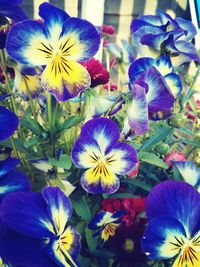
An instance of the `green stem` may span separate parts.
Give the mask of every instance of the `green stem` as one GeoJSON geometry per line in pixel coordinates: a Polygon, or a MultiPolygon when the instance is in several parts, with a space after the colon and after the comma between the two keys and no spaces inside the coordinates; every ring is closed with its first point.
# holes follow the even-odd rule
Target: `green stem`
{"type": "Polygon", "coordinates": [[[19,159],[21,159],[16,147],[15,142],[13,137],[11,135],[10,139],[11,143],[15,156],[16,157],[19,159]]]}
{"type": "Polygon", "coordinates": [[[109,110],[105,113],[105,116],[106,118],[113,109],[118,102],[122,97],[124,94],[125,93],[123,93],[119,95],[109,110]]]}
{"type": "Polygon", "coordinates": [[[52,97],[50,93],[48,93],[47,105],[48,119],[49,126],[50,136],[51,152],[54,157],[55,155],[55,149],[54,134],[53,114],[52,113],[52,97]]]}
{"type": "Polygon", "coordinates": [[[33,99],[30,91],[26,77],[23,77],[27,92],[29,99],[30,104],[32,113],[33,116],[35,121],[37,122],[37,116],[35,110],[33,99]]]}

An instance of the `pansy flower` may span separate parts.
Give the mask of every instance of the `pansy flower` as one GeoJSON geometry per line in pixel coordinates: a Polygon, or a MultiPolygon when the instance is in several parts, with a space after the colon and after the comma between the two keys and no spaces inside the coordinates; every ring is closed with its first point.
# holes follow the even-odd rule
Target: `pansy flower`
{"type": "Polygon", "coordinates": [[[152,190],[147,198],[146,207],[146,212],[149,223],[142,239],[142,246],[143,250],[150,259],[165,260],[170,259],[174,259],[173,267],[194,267],[199,266],[200,260],[200,194],[194,187],[184,182],[172,180],[163,182],[158,185],[152,190]]]}
{"type": "Polygon", "coordinates": [[[151,58],[142,58],[137,60],[131,64],[129,69],[130,87],[132,94],[132,102],[127,111],[128,117],[128,125],[133,129],[135,134],[143,134],[149,130],[149,119],[154,120],[161,119],[165,119],[171,115],[172,109],[175,101],[175,97],[179,96],[181,92],[182,88],[181,80],[177,74],[172,71],[172,66],[170,61],[168,57],[162,57],[155,60],[151,58]]]}
{"type": "Polygon", "coordinates": [[[75,96],[81,91],[88,88],[91,82],[90,76],[86,69],[78,62],[85,61],[94,56],[98,50],[100,42],[100,35],[92,24],[82,19],[70,17],[69,15],[62,10],[48,3],[42,3],[39,8],[39,14],[43,20],[43,22],[28,20],[15,24],[10,30],[7,39],[6,49],[10,57],[22,64],[32,66],[40,66],[44,67],[41,77],[41,84],[47,91],[51,93],[60,101],[64,101],[75,96]]]}
{"type": "Polygon", "coordinates": [[[0,211],[0,217],[5,224],[14,230],[25,235],[44,240],[43,248],[52,260],[60,266],[66,267],[73,266],[78,266],[75,262],[77,256],[80,250],[80,235],[74,226],[66,225],[72,214],[72,207],[69,198],[57,187],[47,187],[43,189],[41,193],[26,193],[20,192],[9,195],[3,199],[0,211]]]}
{"type": "Polygon", "coordinates": [[[101,239],[102,237],[103,241],[107,241],[109,238],[114,236],[117,229],[122,222],[121,217],[125,212],[122,210],[119,211],[114,213],[113,213],[105,211],[101,211],[95,215],[88,225],[89,229],[96,230],[98,231],[94,234],[96,235],[101,234],[101,239]]]}
{"type": "Polygon", "coordinates": [[[81,178],[81,184],[84,190],[90,193],[96,194],[97,193],[108,193],[110,194],[116,192],[119,188],[120,182],[117,175],[124,175],[129,172],[138,161],[136,151],[133,147],[128,144],[124,143],[118,141],[120,137],[120,132],[118,127],[112,120],[105,118],[96,118],[85,123],[81,130],[80,136],[75,143],[72,149],[72,159],[76,167],[83,169],[88,169],[83,174],[81,178]]]}
{"type": "Polygon", "coordinates": [[[197,188],[198,191],[200,191],[200,168],[196,166],[195,162],[189,161],[173,161],[173,165],[177,168],[180,173],[185,181],[193,186],[197,188]]]}
{"type": "Polygon", "coordinates": [[[136,48],[140,55],[144,56],[148,55],[154,57],[154,58],[166,53],[174,56],[182,55],[182,63],[186,61],[193,60],[199,60],[195,46],[190,42],[196,34],[196,30],[193,24],[189,21],[182,18],[178,18],[174,19],[169,15],[159,10],[155,16],[151,15],[142,15],[132,21],[131,26],[131,30],[133,34],[133,46],[136,48]]]}
{"type": "Polygon", "coordinates": [[[25,174],[19,171],[15,170],[16,166],[19,164],[19,160],[15,158],[9,158],[0,161],[0,203],[4,197],[9,194],[15,192],[19,191],[23,191],[25,192],[30,191],[30,184],[28,179],[25,174]]]}
{"type": "Polygon", "coordinates": [[[18,126],[18,118],[15,113],[14,113],[5,107],[4,106],[0,106],[0,141],[4,140],[8,138],[14,133],[18,126]]]}

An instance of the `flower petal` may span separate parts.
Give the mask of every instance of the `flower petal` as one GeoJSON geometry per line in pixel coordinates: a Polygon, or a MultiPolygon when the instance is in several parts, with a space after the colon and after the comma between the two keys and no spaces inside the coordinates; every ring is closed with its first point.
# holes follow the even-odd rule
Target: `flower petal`
{"type": "Polygon", "coordinates": [[[63,52],[64,51],[64,55],[67,60],[80,61],[85,61],[93,57],[97,52],[99,48],[100,44],[100,36],[95,27],[89,22],[85,20],[77,18],[68,18],[63,25],[63,30],[61,34],[59,42],[63,52]]]}
{"type": "Polygon", "coordinates": [[[185,161],[173,161],[173,163],[175,166],[179,171],[186,182],[194,186],[199,186],[200,182],[200,168],[196,167],[196,166],[195,162],[185,161]]]}
{"type": "Polygon", "coordinates": [[[16,171],[11,171],[7,173],[4,176],[0,177],[0,201],[8,194],[20,191],[28,192],[31,188],[30,183],[27,177],[23,173],[16,171]]]}
{"type": "Polygon", "coordinates": [[[128,118],[129,126],[133,129],[135,134],[137,135],[141,135],[145,133],[149,130],[148,112],[148,108],[146,98],[146,92],[145,88],[142,87],[136,84],[135,83],[134,88],[135,88],[133,92],[133,99],[131,105],[128,109],[127,114],[128,114],[128,118]]]}
{"type": "Polygon", "coordinates": [[[63,24],[70,16],[63,10],[49,3],[45,2],[39,6],[39,13],[40,17],[44,20],[45,27],[47,28],[47,31],[51,39],[57,42],[59,38],[62,31],[63,24]]]}
{"type": "Polygon", "coordinates": [[[119,188],[120,183],[119,180],[115,174],[107,168],[105,170],[105,164],[104,166],[88,169],[90,170],[85,171],[81,178],[81,185],[86,192],[94,194],[98,193],[103,194],[111,194],[117,191],[119,188]]]}
{"type": "Polygon", "coordinates": [[[84,137],[88,139],[89,140],[93,139],[97,142],[99,147],[101,151],[101,153],[106,153],[110,148],[116,144],[120,137],[120,131],[116,123],[109,119],[105,118],[95,118],[85,123],[82,128],[81,131],[80,138],[84,137]]]}
{"type": "Polygon", "coordinates": [[[132,82],[136,80],[140,74],[141,74],[145,71],[151,66],[153,65],[154,61],[154,59],[153,58],[145,57],[144,58],[140,58],[136,60],[130,65],[129,70],[129,74],[130,82],[132,82]]]}
{"type": "Polygon", "coordinates": [[[78,231],[74,227],[70,226],[68,226],[65,232],[64,232],[59,240],[53,240],[48,246],[48,255],[60,266],[65,267],[69,267],[71,266],[76,267],[77,265],[74,260],[78,255],[80,251],[81,246],[80,243],[80,239],[81,237],[78,231]]]}
{"type": "Polygon", "coordinates": [[[176,21],[181,29],[183,29],[185,33],[185,36],[180,39],[185,39],[183,40],[188,41],[192,40],[197,33],[197,31],[195,27],[191,21],[184,19],[180,17],[178,17],[177,16],[176,21]]]}
{"type": "Polygon", "coordinates": [[[10,227],[15,230],[19,232],[30,236],[39,238],[46,237],[54,237],[54,231],[53,226],[51,221],[47,215],[46,208],[46,204],[43,198],[40,193],[27,193],[19,192],[17,193],[11,194],[7,196],[3,199],[0,212],[0,216],[3,221],[10,227]]]}
{"type": "MultiPolygon", "coordinates": [[[[149,112],[156,112],[166,110],[171,110],[173,106],[175,99],[172,94],[167,84],[161,74],[154,67],[150,67],[146,72],[144,75],[145,82],[148,86],[148,91],[146,95],[147,102],[148,104],[149,112]]],[[[142,78],[141,76],[141,80],[143,80],[142,78]]]]}
{"type": "Polygon", "coordinates": [[[0,263],[1,261],[1,257],[8,263],[12,266],[44,267],[44,266],[53,267],[57,267],[57,266],[49,257],[45,252],[44,249],[44,245],[42,240],[37,238],[33,238],[29,236],[23,235],[12,230],[8,228],[7,227],[6,231],[2,231],[0,235],[0,263]]]}
{"type": "Polygon", "coordinates": [[[106,164],[111,172],[116,173],[114,174],[122,175],[126,174],[137,164],[138,160],[136,151],[131,145],[124,143],[120,142],[112,148],[110,152],[107,154],[106,155],[106,164]]]}
{"type": "MultiPolygon", "coordinates": [[[[1,16],[5,16],[11,19],[16,22],[22,21],[23,20],[28,19],[28,17],[22,9],[18,6],[14,6],[10,7],[12,6],[3,7],[1,6],[0,8],[0,12],[1,16]]],[[[1,3],[0,4],[1,5],[1,3]]]]}
{"type": "Polygon", "coordinates": [[[187,234],[192,237],[199,229],[200,221],[200,194],[190,185],[184,182],[176,181],[174,180],[170,181],[170,180],[161,183],[155,187],[150,193],[147,198],[146,206],[146,210],[147,216],[149,220],[161,216],[169,216],[175,218],[180,221],[183,225],[187,234]]]}
{"type": "Polygon", "coordinates": [[[164,77],[165,80],[167,84],[174,96],[175,97],[176,97],[180,96],[182,89],[182,85],[181,80],[179,75],[175,73],[170,73],[164,77]]]}
{"type": "Polygon", "coordinates": [[[141,242],[142,248],[146,255],[151,259],[167,259],[171,258],[175,256],[180,253],[180,248],[178,245],[177,240],[185,240],[186,234],[185,230],[181,223],[177,220],[173,218],[165,216],[161,216],[163,217],[158,217],[151,220],[148,225],[141,242]]]}
{"type": "Polygon", "coordinates": [[[18,126],[18,119],[16,115],[11,111],[3,106],[0,106],[0,141],[1,141],[8,138],[14,133],[18,126]]]}
{"type": "Polygon", "coordinates": [[[167,56],[164,56],[160,57],[158,59],[154,60],[153,66],[164,76],[172,72],[172,64],[169,57],[167,56]]]}
{"type": "Polygon", "coordinates": [[[76,96],[80,92],[90,87],[91,80],[90,76],[86,69],[80,64],[74,61],[66,61],[63,59],[58,61],[52,60],[46,67],[42,75],[41,79],[42,87],[48,91],[56,97],[58,101],[65,101],[76,96]]]}
{"type": "Polygon", "coordinates": [[[61,235],[64,231],[65,230],[67,221],[69,220],[72,214],[72,208],[71,203],[69,199],[61,189],[57,187],[47,187],[42,190],[42,195],[47,205],[47,211],[50,218],[53,223],[54,227],[55,230],[57,235],[61,235]]]}
{"type": "Polygon", "coordinates": [[[20,162],[18,159],[14,158],[11,158],[9,157],[4,160],[1,160],[0,163],[0,177],[15,169],[16,167],[20,162]]]}
{"type": "Polygon", "coordinates": [[[23,64],[26,64],[34,66],[45,65],[49,62],[49,55],[51,55],[52,48],[48,41],[47,36],[48,36],[42,23],[35,21],[29,20],[25,20],[12,26],[9,31],[7,38],[6,46],[7,52],[10,57],[23,64]]]}
{"type": "Polygon", "coordinates": [[[97,162],[101,155],[100,149],[96,141],[96,140],[82,137],[83,138],[79,138],[75,143],[72,149],[71,156],[74,163],[76,167],[81,168],[86,168],[84,169],[91,168],[97,165],[97,162]]]}

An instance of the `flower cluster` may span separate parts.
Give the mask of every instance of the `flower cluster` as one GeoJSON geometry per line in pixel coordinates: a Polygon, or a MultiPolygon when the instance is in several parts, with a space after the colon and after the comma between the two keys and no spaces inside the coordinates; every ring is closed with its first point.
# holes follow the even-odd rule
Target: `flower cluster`
{"type": "Polygon", "coordinates": [[[142,15],[132,21],[131,26],[132,42],[123,39],[120,44],[114,41],[116,30],[112,25],[104,25],[100,28],[83,19],[71,17],[63,10],[48,2],[39,5],[39,20],[30,20],[19,5],[21,0],[0,1],[0,164],[0,266],[27,267],[100,267],[146,267],[151,266],[196,267],[200,266],[200,159],[199,58],[193,40],[196,30],[191,22],[181,18],[174,18],[161,11],[157,11],[157,15],[142,15]]]}

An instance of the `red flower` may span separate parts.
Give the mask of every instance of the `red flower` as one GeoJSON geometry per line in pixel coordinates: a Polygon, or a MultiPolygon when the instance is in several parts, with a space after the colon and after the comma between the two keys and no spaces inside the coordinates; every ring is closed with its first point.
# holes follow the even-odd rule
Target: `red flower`
{"type": "Polygon", "coordinates": [[[93,58],[85,62],[80,63],[87,69],[87,70],[91,77],[91,85],[90,85],[92,88],[96,86],[101,84],[105,84],[108,83],[109,79],[109,73],[105,68],[102,63],[101,63],[97,60],[93,58]]]}
{"type": "Polygon", "coordinates": [[[138,161],[134,168],[128,173],[128,177],[130,178],[134,178],[138,175],[140,162],[138,161]]]}
{"type": "Polygon", "coordinates": [[[122,216],[122,219],[125,223],[125,225],[129,225],[133,224],[136,217],[138,215],[142,212],[144,211],[145,199],[146,198],[142,198],[138,197],[136,198],[123,198],[107,199],[103,200],[101,204],[102,206],[102,210],[112,212],[110,213],[115,213],[116,211],[123,210],[126,212],[124,216],[122,216]]]}
{"type": "Polygon", "coordinates": [[[173,151],[165,155],[164,160],[168,165],[170,169],[171,167],[172,169],[173,165],[172,161],[185,161],[187,160],[186,155],[180,152],[176,151],[173,151]]]}
{"type": "Polygon", "coordinates": [[[115,28],[111,25],[102,25],[101,30],[102,30],[102,34],[105,35],[113,35],[115,32],[115,28]]]}

